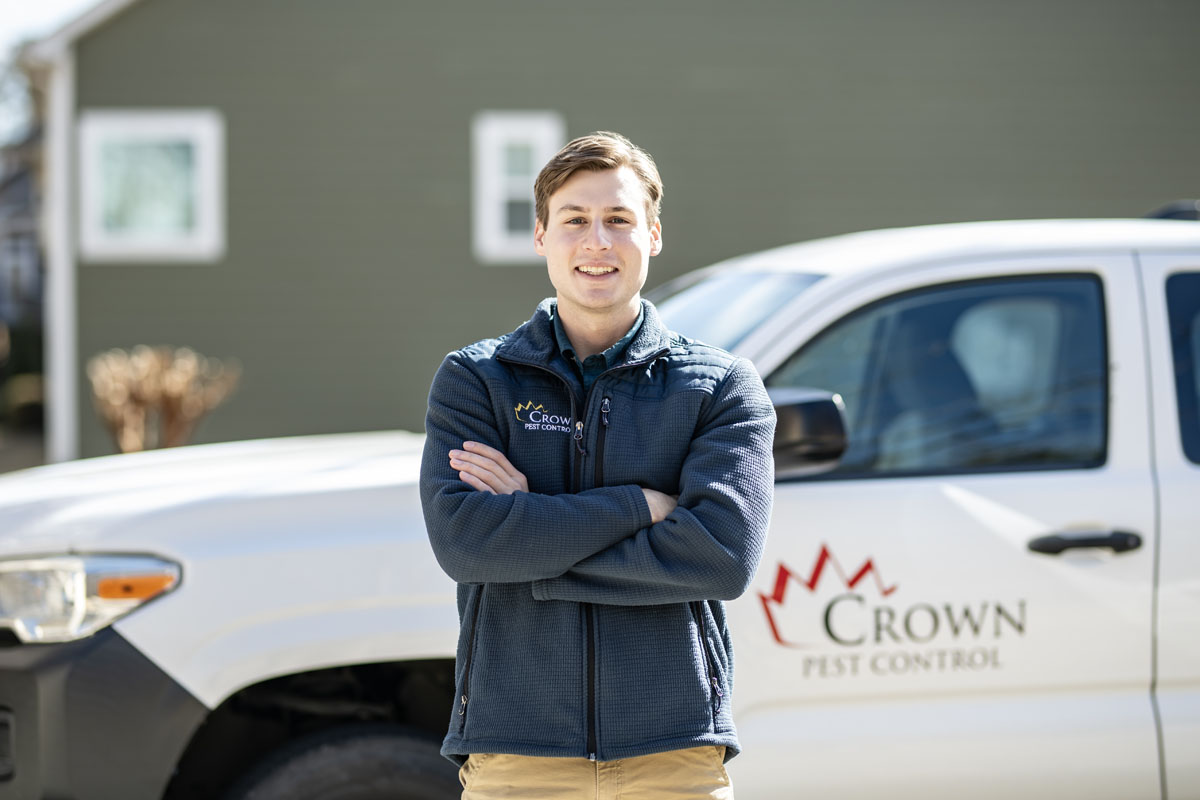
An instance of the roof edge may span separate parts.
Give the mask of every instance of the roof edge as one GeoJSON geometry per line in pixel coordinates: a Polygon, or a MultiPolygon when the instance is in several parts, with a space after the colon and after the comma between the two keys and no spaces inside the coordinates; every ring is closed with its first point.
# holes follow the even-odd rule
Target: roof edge
{"type": "Polygon", "coordinates": [[[32,43],[25,51],[24,56],[32,62],[46,64],[58,61],[70,50],[78,39],[94,30],[140,0],[103,0],[61,26],[54,32],[32,43]]]}

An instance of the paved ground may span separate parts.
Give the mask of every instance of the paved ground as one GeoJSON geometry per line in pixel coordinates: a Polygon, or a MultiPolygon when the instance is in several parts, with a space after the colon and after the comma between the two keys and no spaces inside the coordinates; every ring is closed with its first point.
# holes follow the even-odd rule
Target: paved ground
{"type": "Polygon", "coordinates": [[[0,473],[9,472],[15,470],[38,465],[44,463],[44,439],[40,432],[19,431],[15,433],[0,426],[0,473]]]}

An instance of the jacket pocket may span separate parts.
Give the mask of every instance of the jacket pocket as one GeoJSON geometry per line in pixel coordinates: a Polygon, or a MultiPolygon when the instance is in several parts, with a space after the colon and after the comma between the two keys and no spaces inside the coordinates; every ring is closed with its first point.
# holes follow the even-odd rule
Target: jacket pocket
{"type": "Polygon", "coordinates": [[[718,676],[717,665],[708,638],[704,612],[700,601],[692,601],[689,605],[696,624],[696,629],[702,654],[706,680],[709,689],[714,731],[717,725],[717,717],[724,700],[724,693],[718,676]]]}
{"type": "Polygon", "coordinates": [[[461,735],[465,725],[467,708],[469,703],[470,693],[471,668],[475,653],[479,618],[483,600],[485,585],[481,583],[475,593],[475,601],[472,607],[467,628],[467,632],[458,707],[458,730],[461,735]]]}

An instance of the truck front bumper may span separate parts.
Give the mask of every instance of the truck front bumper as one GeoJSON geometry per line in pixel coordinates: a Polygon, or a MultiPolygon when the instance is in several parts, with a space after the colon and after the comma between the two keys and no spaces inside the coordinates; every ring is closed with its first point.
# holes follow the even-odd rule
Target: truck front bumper
{"type": "Polygon", "coordinates": [[[160,799],[184,749],[209,710],[110,627],[84,640],[64,644],[14,645],[0,648],[0,800],[89,800],[93,798],[160,799]]]}

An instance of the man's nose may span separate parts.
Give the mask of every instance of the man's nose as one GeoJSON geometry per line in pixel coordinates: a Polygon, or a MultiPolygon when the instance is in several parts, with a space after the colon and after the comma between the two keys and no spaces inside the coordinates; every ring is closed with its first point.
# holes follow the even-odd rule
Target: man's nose
{"type": "Polygon", "coordinates": [[[586,237],[584,243],[585,248],[589,250],[605,250],[611,248],[611,240],[607,233],[605,227],[601,222],[590,226],[586,237]]]}

